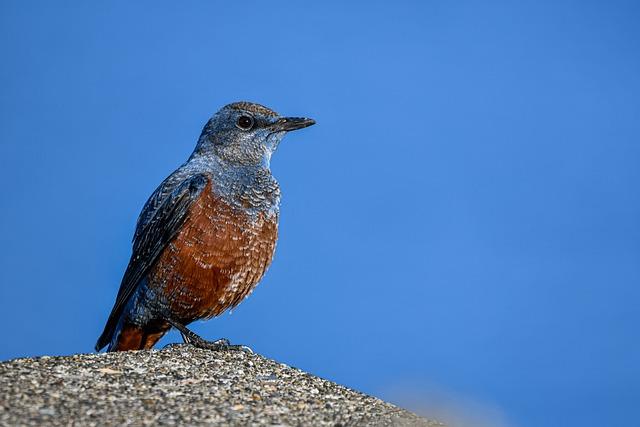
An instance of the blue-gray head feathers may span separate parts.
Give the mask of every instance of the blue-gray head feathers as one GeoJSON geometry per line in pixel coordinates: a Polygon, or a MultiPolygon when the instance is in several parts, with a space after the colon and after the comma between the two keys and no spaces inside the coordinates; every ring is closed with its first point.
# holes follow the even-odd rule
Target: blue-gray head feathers
{"type": "Polygon", "coordinates": [[[311,119],[298,117],[282,117],[272,110],[261,105],[247,102],[237,102],[225,106],[214,115],[206,124],[198,141],[194,155],[214,156],[222,163],[231,166],[256,166],[269,167],[271,155],[277,148],[280,141],[287,132],[313,125],[315,121],[311,119]]]}

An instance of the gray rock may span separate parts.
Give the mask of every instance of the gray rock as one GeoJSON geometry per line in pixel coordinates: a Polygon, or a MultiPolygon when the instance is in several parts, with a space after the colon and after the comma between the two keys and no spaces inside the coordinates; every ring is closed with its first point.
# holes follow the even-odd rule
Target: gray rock
{"type": "Polygon", "coordinates": [[[398,425],[442,426],[393,405],[257,355],[238,351],[213,352],[182,345],[172,345],[162,350],[17,359],[0,363],[0,425],[95,426],[118,425],[277,425],[297,426],[398,425]]]}

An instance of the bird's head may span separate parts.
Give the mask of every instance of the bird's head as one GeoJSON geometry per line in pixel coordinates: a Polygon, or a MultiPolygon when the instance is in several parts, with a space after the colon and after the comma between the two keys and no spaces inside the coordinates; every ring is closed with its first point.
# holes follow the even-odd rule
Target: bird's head
{"type": "Polygon", "coordinates": [[[280,141],[287,132],[310,126],[316,123],[310,118],[292,117],[282,117],[272,110],[261,105],[247,102],[237,102],[225,106],[220,110],[208,121],[203,130],[194,153],[214,155],[225,164],[232,165],[251,166],[251,165],[268,167],[272,153],[276,150],[280,141]]]}

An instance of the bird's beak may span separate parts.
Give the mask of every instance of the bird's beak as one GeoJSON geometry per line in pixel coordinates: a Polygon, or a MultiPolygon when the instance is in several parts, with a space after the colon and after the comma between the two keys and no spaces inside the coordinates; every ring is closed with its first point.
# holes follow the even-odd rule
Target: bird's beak
{"type": "Polygon", "coordinates": [[[278,119],[275,123],[273,123],[272,127],[276,132],[281,131],[290,131],[304,128],[316,124],[315,120],[309,118],[295,117],[286,117],[278,119]]]}

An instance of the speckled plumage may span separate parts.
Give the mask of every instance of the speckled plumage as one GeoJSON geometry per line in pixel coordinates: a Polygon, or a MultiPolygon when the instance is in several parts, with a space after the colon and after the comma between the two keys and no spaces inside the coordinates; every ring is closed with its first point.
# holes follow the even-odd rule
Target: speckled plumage
{"type": "Polygon", "coordinates": [[[242,102],[225,106],[207,122],[190,159],[162,182],[146,203],[139,217],[134,237],[132,256],[124,276],[113,308],[104,330],[96,345],[97,350],[109,344],[109,351],[151,348],[170,327],[170,320],[186,325],[195,320],[216,316],[240,303],[259,282],[272,260],[277,238],[280,192],[279,185],[270,172],[270,158],[286,132],[311,125],[313,120],[300,118],[283,118],[273,111],[258,104],[242,102]],[[243,127],[250,121],[251,128],[243,127]]]}

